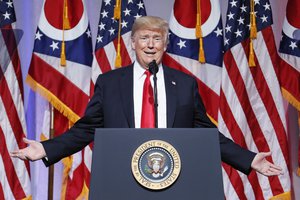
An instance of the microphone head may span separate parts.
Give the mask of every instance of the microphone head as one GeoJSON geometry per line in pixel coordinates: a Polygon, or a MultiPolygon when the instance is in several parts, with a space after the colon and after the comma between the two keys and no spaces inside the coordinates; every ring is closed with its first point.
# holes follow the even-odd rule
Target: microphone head
{"type": "Polygon", "coordinates": [[[159,69],[157,64],[155,60],[152,61],[148,64],[149,70],[151,74],[156,74],[157,73],[159,69]]]}

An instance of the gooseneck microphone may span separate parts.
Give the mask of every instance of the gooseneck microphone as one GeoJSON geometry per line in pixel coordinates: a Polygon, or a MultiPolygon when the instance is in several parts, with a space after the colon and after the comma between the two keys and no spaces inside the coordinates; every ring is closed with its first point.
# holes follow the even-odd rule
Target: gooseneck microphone
{"type": "Polygon", "coordinates": [[[155,60],[151,61],[148,65],[150,73],[153,74],[153,78],[154,86],[153,91],[154,89],[154,103],[155,119],[155,128],[158,128],[158,113],[157,109],[158,105],[157,100],[157,77],[156,75],[159,69],[157,64],[155,60]]]}

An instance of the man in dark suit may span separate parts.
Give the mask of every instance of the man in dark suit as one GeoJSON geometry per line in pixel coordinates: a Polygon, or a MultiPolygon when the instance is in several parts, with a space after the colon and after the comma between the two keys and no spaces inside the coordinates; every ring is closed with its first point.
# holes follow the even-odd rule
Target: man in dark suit
{"type": "MultiPolygon", "coordinates": [[[[95,93],[88,105],[85,114],[70,130],[58,137],[41,143],[36,141],[23,139],[30,145],[26,148],[12,152],[11,155],[19,158],[32,160],[43,159],[44,163],[48,166],[58,161],[62,158],[70,155],[80,150],[93,141],[95,128],[143,128],[142,118],[143,112],[143,85],[146,78],[145,71],[147,71],[151,61],[155,60],[158,65],[157,79],[158,107],[158,128],[185,128],[214,127],[206,114],[205,108],[199,95],[197,85],[195,79],[183,73],[162,65],[161,63],[163,55],[166,50],[168,41],[168,24],[162,18],[147,16],[136,20],[132,29],[132,47],[136,53],[136,62],[130,66],[112,71],[99,76],[95,86],[95,93]]],[[[220,133],[219,133],[222,160],[230,165],[246,174],[250,172],[252,168],[265,175],[277,175],[281,173],[281,168],[269,162],[265,159],[271,153],[260,153],[256,154],[252,152],[242,148],[220,133]]]]}

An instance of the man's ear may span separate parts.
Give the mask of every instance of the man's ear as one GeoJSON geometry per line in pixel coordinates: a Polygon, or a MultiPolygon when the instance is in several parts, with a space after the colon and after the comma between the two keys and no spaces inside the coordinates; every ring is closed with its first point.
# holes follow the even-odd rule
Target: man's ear
{"type": "Polygon", "coordinates": [[[135,49],[135,40],[132,36],[131,41],[131,46],[134,51],[135,49]]]}
{"type": "Polygon", "coordinates": [[[164,47],[164,51],[168,50],[167,49],[167,45],[168,47],[167,43],[164,47]]]}

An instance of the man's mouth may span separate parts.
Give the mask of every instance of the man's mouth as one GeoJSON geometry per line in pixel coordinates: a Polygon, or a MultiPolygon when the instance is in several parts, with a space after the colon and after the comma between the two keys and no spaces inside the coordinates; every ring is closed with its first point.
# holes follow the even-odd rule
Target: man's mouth
{"type": "Polygon", "coordinates": [[[149,55],[153,55],[157,52],[144,52],[145,54],[149,55]]]}

